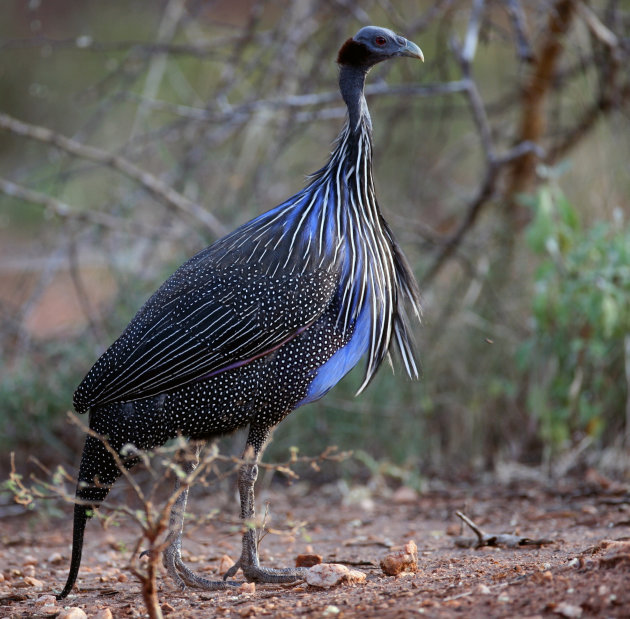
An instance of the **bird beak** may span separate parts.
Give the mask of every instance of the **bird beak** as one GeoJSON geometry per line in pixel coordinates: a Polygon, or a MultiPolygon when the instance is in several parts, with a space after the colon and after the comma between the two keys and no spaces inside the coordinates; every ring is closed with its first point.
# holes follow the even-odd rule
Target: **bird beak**
{"type": "Polygon", "coordinates": [[[406,46],[400,51],[400,55],[403,56],[417,58],[424,62],[424,58],[423,54],[421,50],[417,45],[410,41],[406,40],[406,46]]]}

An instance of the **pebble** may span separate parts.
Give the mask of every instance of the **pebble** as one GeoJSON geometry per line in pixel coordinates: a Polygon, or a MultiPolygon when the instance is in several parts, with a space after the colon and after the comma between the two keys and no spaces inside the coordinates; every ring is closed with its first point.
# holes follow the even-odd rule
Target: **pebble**
{"type": "Polygon", "coordinates": [[[350,584],[359,584],[365,582],[366,578],[366,574],[359,570],[350,569],[346,578],[346,582],[350,584]]]}
{"type": "Polygon", "coordinates": [[[328,588],[344,582],[351,584],[366,582],[366,574],[358,570],[350,570],[345,565],[321,563],[312,567],[307,571],[305,579],[308,584],[315,587],[324,588],[328,588]]]}
{"type": "Polygon", "coordinates": [[[81,608],[77,607],[71,607],[62,610],[57,617],[57,619],[87,619],[87,615],[81,608]]]}
{"type": "Polygon", "coordinates": [[[239,590],[241,594],[254,594],[256,590],[256,587],[255,583],[251,582],[245,582],[240,585],[239,590]]]}
{"type": "Polygon", "coordinates": [[[39,606],[56,605],[56,599],[53,595],[45,594],[36,599],[35,604],[39,606]]]}
{"type": "Polygon", "coordinates": [[[51,564],[59,564],[64,562],[64,557],[58,552],[54,552],[56,553],[53,553],[48,557],[47,562],[51,564]]]}
{"type": "Polygon", "coordinates": [[[553,610],[554,613],[570,619],[578,618],[582,616],[583,611],[581,607],[570,604],[566,602],[559,602],[553,610]]]}
{"type": "Polygon", "coordinates": [[[419,496],[418,492],[414,489],[410,487],[406,486],[401,486],[393,493],[392,498],[393,502],[397,504],[408,504],[415,503],[419,500],[419,496]]]}
{"type": "Polygon", "coordinates": [[[380,566],[385,575],[396,576],[405,570],[416,571],[418,566],[418,556],[417,547],[414,541],[410,540],[402,549],[391,553],[387,555],[380,561],[380,566]]]}
{"type": "Polygon", "coordinates": [[[304,567],[309,568],[322,563],[323,558],[322,555],[309,553],[309,554],[303,553],[305,554],[300,554],[296,557],[295,564],[296,567],[304,567]]]}
{"type": "Polygon", "coordinates": [[[33,566],[38,564],[38,562],[37,558],[31,555],[27,555],[23,558],[23,561],[22,565],[25,566],[33,566]]]}
{"type": "Polygon", "coordinates": [[[219,564],[219,574],[223,575],[236,563],[228,555],[224,554],[221,558],[219,564]]]}
{"type": "Polygon", "coordinates": [[[305,580],[309,585],[321,588],[328,588],[336,585],[342,582],[347,576],[349,571],[346,565],[322,563],[311,567],[306,574],[305,580]]]}
{"type": "Polygon", "coordinates": [[[23,580],[26,585],[38,588],[42,587],[43,588],[44,586],[44,582],[35,578],[31,576],[25,576],[23,580]]]}

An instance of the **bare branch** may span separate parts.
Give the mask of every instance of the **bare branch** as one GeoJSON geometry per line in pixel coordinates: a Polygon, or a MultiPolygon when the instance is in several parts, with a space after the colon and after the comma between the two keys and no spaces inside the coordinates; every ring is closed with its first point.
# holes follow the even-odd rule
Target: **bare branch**
{"type": "Polygon", "coordinates": [[[475,56],[478,42],[479,32],[481,25],[481,20],[485,6],[485,0],[474,0],[466,35],[460,55],[460,60],[463,64],[468,65],[472,62],[475,56]]]}
{"type": "Polygon", "coordinates": [[[576,3],[576,9],[578,14],[583,20],[594,36],[610,48],[615,48],[619,47],[619,40],[616,34],[612,32],[609,28],[605,26],[591,8],[586,5],[583,1],[579,0],[576,3]]]}
{"type": "Polygon", "coordinates": [[[234,43],[235,37],[221,37],[213,38],[211,43],[202,45],[188,45],[158,42],[147,42],[131,40],[108,42],[97,41],[87,34],[73,38],[57,39],[43,36],[14,39],[10,39],[0,43],[0,51],[42,48],[83,52],[107,53],[126,52],[130,51],[146,55],[154,55],[159,54],[181,56],[190,56],[198,58],[224,59],[225,55],[222,50],[234,43]]]}
{"type": "Polygon", "coordinates": [[[168,184],[124,158],[101,149],[83,144],[43,127],[30,124],[20,121],[4,113],[0,113],[0,127],[14,134],[54,146],[77,157],[107,166],[138,182],[156,197],[164,202],[170,207],[180,211],[193,218],[197,224],[202,224],[218,236],[225,234],[225,229],[215,216],[173,189],[168,184]]]}
{"type": "MultiPolygon", "coordinates": [[[[47,213],[63,219],[83,221],[118,231],[129,225],[116,217],[104,213],[93,211],[80,212],[75,210],[68,204],[55,198],[22,186],[0,177],[0,191],[8,196],[20,199],[44,207],[47,213]]],[[[147,232],[155,233],[157,229],[150,227],[143,223],[136,222],[131,225],[147,232]]]]}
{"type": "Polygon", "coordinates": [[[518,57],[523,61],[531,63],[534,59],[534,54],[528,38],[525,18],[521,4],[518,0],[507,0],[506,4],[509,16],[512,24],[516,39],[516,45],[518,57]]]}
{"type": "Polygon", "coordinates": [[[499,173],[504,166],[524,156],[532,154],[536,157],[541,157],[545,155],[538,145],[530,142],[523,142],[512,149],[504,155],[497,157],[489,164],[483,181],[476,195],[469,203],[464,217],[458,228],[452,236],[445,241],[434,261],[420,281],[423,286],[428,286],[451,256],[461,244],[466,235],[473,227],[483,207],[491,199],[495,192],[499,173]]]}

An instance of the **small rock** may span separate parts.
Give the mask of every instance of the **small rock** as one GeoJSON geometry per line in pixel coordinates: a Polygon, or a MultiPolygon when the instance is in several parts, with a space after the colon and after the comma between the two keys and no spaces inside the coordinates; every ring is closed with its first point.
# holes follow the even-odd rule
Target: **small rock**
{"type": "Polygon", "coordinates": [[[323,558],[322,555],[316,554],[300,554],[296,557],[295,564],[296,567],[304,567],[309,568],[322,563],[323,558]]]}
{"type": "Polygon", "coordinates": [[[53,553],[48,557],[47,562],[51,564],[59,564],[64,562],[64,559],[60,552],[56,552],[54,553],[53,553]]]}
{"type": "Polygon", "coordinates": [[[263,613],[263,608],[258,606],[250,605],[245,607],[238,611],[240,617],[246,618],[247,617],[254,617],[258,616],[263,613]]]}
{"type": "Polygon", "coordinates": [[[35,578],[31,576],[28,576],[24,577],[23,581],[26,585],[39,588],[44,586],[44,584],[42,581],[35,578]]]}
{"type": "Polygon", "coordinates": [[[87,615],[81,608],[77,607],[71,607],[62,610],[57,617],[57,619],[87,619],[87,615]]]}
{"type": "Polygon", "coordinates": [[[324,610],[322,614],[322,616],[333,616],[337,615],[341,612],[339,608],[340,607],[338,607],[334,605],[328,605],[324,610]]]}
{"type": "Polygon", "coordinates": [[[476,589],[477,593],[484,595],[489,595],[492,593],[490,588],[486,585],[484,584],[480,584],[476,589]]]}
{"type": "Polygon", "coordinates": [[[322,563],[311,567],[306,574],[306,581],[309,585],[321,588],[328,588],[336,585],[345,580],[348,575],[349,571],[346,565],[322,563]]]}
{"type": "Polygon", "coordinates": [[[497,602],[505,604],[511,602],[511,599],[509,595],[505,593],[501,593],[497,598],[497,602]]]}
{"type": "Polygon", "coordinates": [[[553,610],[554,613],[571,619],[581,617],[583,611],[580,606],[573,605],[566,602],[559,602],[553,610]]]}
{"type": "Polygon", "coordinates": [[[175,612],[175,608],[171,605],[168,603],[164,603],[161,605],[161,609],[163,613],[167,614],[175,612]]]}
{"type": "Polygon", "coordinates": [[[29,564],[23,570],[23,576],[25,576],[34,577],[36,572],[35,573],[35,568],[33,565],[29,564]]]}
{"type": "Polygon", "coordinates": [[[245,582],[240,585],[239,590],[241,594],[254,594],[256,590],[256,586],[254,582],[245,582]]]}
{"type": "Polygon", "coordinates": [[[56,598],[52,595],[47,594],[41,596],[35,601],[35,605],[39,606],[56,605],[56,598]]]}
{"type": "Polygon", "coordinates": [[[418,560],[417,547],[414,541],[410,540],[402,549],[391,553],[385,556],[380,562],[380,566],[384,573],[391,576],[396,576],[405,570],[417,571],[417,564],[418,560]]]}
{"type": "Polygon", "coordinates": [[[348,571],[346,578],[346,582],[350,584],[357,584],[365,582],[366,578],[366,574],[359,570],[355,570],[353,569],[348,571]]]}
{"type": "Polygon", "coordinates": [[[22,566],[33,566],[38,564],[38,562],[37,558],[31,555],[26,555],[23,560],[22,566]]]}
{"type": "Polygon", "coordinates": [[[221,575],[225,574],[235,563],[229,556],[224,554],[220,559],[219,566],[218,570],[221,575]]]}
{"type": "Polygon", "coordinates": [[[397,504],[408,504],[417,502],[419,498],[418,492],[412,488],[407,486],[401,486],[393,493],[392,497],[392,501],[397,504]]]}
{"type": "Polygon", "coordinates": [[[107,608],[99,610],[96,614],[93,615],[93,619],[113,619],[113,615],[111,610],[108,608],[107,608]]]}
{"type": "Polygon", "coordinates": [[[125,573],[121,573],[117,576],[116,580],[121,583],[127,582],[128,580],[128,578],[126,574],[125,573]]]}

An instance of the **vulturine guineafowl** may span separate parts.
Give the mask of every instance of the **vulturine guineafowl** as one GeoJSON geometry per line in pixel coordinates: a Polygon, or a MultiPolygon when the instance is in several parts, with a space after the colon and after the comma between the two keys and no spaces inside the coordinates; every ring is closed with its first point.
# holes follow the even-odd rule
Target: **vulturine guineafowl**
{"type": "MultiPolygon", "coordinates": [[[[338,55],[340,89],[349,115],[328,163],[310,178],[308,185],[292,198],[242,226],[204,250],[180,267],[138,312],[122,334],[96,362],[74,394],[76,412],[89,412],[89,427],[119,452],[128,443],[139,449],[150,449],[180,435],[201,442],[248,425],[245,455],[238,477],[242,519],[254,517],[254,489],[259,459],[272,428],[297,407],[321,398],[366,355],[366,372],[359,391],[365,389],[389,351],[397,350],[410,377],[417,377],[408,310],[420,318],[419,292],[410,268],[379,209],[373,185],[371,122],[364,94],[364,81],[370,68],[382,61],[401,56],[423,59],[420,48],[388,29],[368,26],[344,43],[338,55]]],[[[121,472],[102,442],[90,434],[86,439],[79,470],[74,517],[73,547],[69,577],[59,599],[66,597],[76,581],[81,560],[84,532],[91,506],[98,507],[121,472]]],[[[205,580],[183,565],[180,550],[187,488],[172,511],[169,543],[163,558],[169,573],[181,587],[226,588],[230,582],[205,580]]],[[[304,576],[300,568],[274,569],[259,566],[255,530],[248,527],[243,537],[241,557],[225,577],[233,576],[240,567],[248,581],[291,582],[304,576]]]]}

